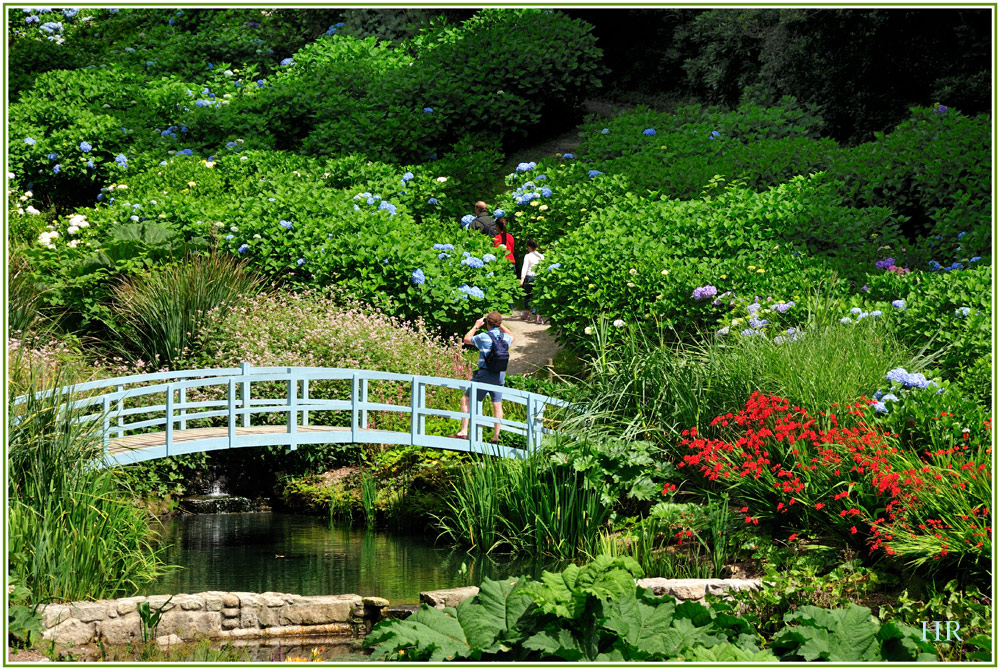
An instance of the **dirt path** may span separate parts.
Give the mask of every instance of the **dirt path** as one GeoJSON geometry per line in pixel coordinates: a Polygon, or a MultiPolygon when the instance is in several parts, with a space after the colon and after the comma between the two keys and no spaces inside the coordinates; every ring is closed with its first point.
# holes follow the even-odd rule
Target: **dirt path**
{"type": "Polygon", "coordinates": [[[530,374],[550,363],[554,359],[560,348],[554,337],[549,332],[549,325],[531,323],[520,320],[519,311],[517,316],[505,315],[503,319],[504,324],[514,334],[515,340],[510,349],[510,358],[507,371],[510,374],[530,374]]]}

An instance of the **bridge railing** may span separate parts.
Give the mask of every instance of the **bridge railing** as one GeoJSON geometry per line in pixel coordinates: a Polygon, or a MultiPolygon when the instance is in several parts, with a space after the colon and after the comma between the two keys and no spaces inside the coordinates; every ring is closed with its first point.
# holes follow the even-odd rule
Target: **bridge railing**
{"type": "Polygon", "coordinates": [[[36,397],[57,396],[73,398],[63,406],[77,415],[76,421],[100,422],[106,462],[123,464],[187,453],[220,449],[284,444],[294,449],[301,445],[331,443],[375,443],[398,444],[522,457],[538,448],[544,435],[553,431],[546,423],[545,410],[550,407],[566,407],[565,401],[516,389],[493,387],[464,380],[353,369],[310,367],[254,367],[245,362],[238,368],[215,368],[135,375],[95,381],[37,393],[36,397]],[[499,420],[481,411],[482,403],[472,401],[469,413],[427,406],[427,392],[434,387],[469,391],[473,400],[480,389],[502,390],[504,403],[523,406],[524,421],[507,418],[499,420]],[[427,434],[427,418],[470,419],[468,438],[463,440],[427,434]],[[391,382],[410,387],[406,405],[369,401],[371,382],[391,382]],[[410,417],[408,432],[369,428],[369,412],[395,412],[410,417]],[[495,445],[478,437],[481,428],[486,428],[491,436],[494,424],[500,424],[501,431],[525,437],[525,449],[495,445]],[[316,397],[316,382],[339,381],[350,384],[348,397],[316,397]],[[347,425],[314,426],[309,414],[322,411],[350,413],[347,425]],[[200,438],[188,423],[225,418],[224,434],[219,435],[219,427],[200,438]],[[252,422],[255,415],[284,414],[284,430],[273,424],[264,432],[252,422]],[[145,435],[158,437],[151,447],[122,448],[127,438],[145,435]],[[253,398],[253,391],[277,383],[285,389],[282,395],[253,398]]]}

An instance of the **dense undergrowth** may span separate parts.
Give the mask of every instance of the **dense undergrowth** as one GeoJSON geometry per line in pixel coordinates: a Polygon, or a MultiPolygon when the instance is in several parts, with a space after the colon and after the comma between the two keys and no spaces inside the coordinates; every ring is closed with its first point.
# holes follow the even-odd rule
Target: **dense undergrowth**
{"type": "MultiPolygon", "coordinates": [[[[558,379],[511,375],[507,385],[569,399],[576,415],[534,456],[513,462],[401,447],[262,448],[242,463],[223,455],[192,454],[117,470],[87,469],[101,444],[49,405],[11,404],[11,576],[26,603],[127,593],[160,569],[137,498],[183,495],[210,470],[226,470],[235,492],[272,493],[289,507],[374,526],[427,529],[443,542],[485,553],[526,553],[601,566],[566,572],[621,586],[624,576],[763,576],[779,585],[741,598],[739,616],[720,605],[670,607],[637,590],[581,590],[559,606],[540,583],[486,582],[479,602],[459,607],[448,626],[464,626],[467,611],[482,621],[485,592],[518,604],[519,634],[500,626],[452,649],[437,643],[442,618],[425,610],[377,639],[377,654],[407,659],[668,660],[675,657],[626,631],[649,624],[665,639],[684,633],[684,660],[927,660],[980,660],[978,642],[927,648],[896,622],[964,617],[975,635],[989,630],[991,593],[980,590],[991,553],[992,264],[991,119],[928,100],[913,101],[909,115],[849,146],[831,139],[824,107],[783,96],[764,106],[751,90],[733,108],[699,103],[637,109],[585,120],[575,152],[533,157],[503,176],[504,154],[572,121],[607,71],[589,23],[552,10],[447,11],[441,18],[355,10],[11,10],[8,148],[9,396],[92,378],[239,363],[357,368],[466,378],[474,362],[456,340],[474,319],[493,308],[505,313],[523,296],[510,264],[488,239],[458,224],[477,199],[505,212],[520,259],[532,237],[544,252],[533,300],[581,365],[558,379]],[[850,658],[827,655],[801,629],[829,630],[838,616],[880,642],[850,658]],[[334,483],[321,474],[336,468],[354,469],[334,483]],[[70,556],[73,570],[52,567],[70,556]]],[[[430,406],[455,410],[460,394],[441,389],[430,406]]],[[[397,399],[401,387],[388,382],[371,388],[375,400],[397,399]]],[[[372,412],[373,425],[404,429],[397,414],[372,412]]],[[[431,434],[451,434],[455,420],[428,421],[431,434]]]]}

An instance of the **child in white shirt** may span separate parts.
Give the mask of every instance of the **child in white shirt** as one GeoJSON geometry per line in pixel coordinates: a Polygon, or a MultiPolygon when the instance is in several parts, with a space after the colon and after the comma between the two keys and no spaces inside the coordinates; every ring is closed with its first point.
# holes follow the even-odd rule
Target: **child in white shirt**
{"type": "Polygon", "coordinates": [[[543,255],[537,251],[537,242],[533,239],[529,239],[526,245],[530,252],[523,258],[520,282],[525,292],[523,303],[523,310],[522,319],[529,322],[531,313],[535,313],[535,321],[538,325],[542,323],[542,317],[536,313],[535,308],[529,311],[529,307],[536,275],[534,271],[535,266],[544,259],[543,255]]]}

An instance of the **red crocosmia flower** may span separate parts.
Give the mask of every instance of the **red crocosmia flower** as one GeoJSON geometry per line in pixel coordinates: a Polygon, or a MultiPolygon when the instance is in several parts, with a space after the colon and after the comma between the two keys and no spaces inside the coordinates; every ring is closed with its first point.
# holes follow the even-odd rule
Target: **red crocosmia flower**
{"type": "Polygon", "coordinates": [[[788,539],[790,541],[794,541],[797,537],[797,533],[794,533],[790,535],[788,539]]]}
{"type": "Polygon", "coordinates": [[[818,510],[822,509],[825,505],[823,504],[825,503],[819,502],[815,504],[815,509],[818,510]]]}
{"type": "Polygon", "coordinates": [[[748,507],[745,506],[739,510],[740,513],[744,513],[748,511],[748,507]]]}
{"type": "Polygon", "coordinates": [[[850,528],[851,534],[855,534],[858,532],[856,526],[853,526],[850,528]]]}

